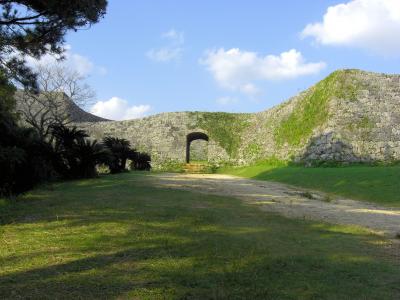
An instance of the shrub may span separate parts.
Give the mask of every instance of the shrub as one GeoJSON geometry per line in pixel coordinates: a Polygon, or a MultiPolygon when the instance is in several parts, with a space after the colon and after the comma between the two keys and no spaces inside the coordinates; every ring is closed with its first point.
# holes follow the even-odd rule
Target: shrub
{"type": "Polygon", "coordinates": [[[63,125],[57,125],[52,127],[52,136],[54,139],[54,146],[57,156],[57,170],[66,178],[86,178],[95,177],[97,173],[96,165],[109,163],[112,155],[109,150],[95,140],[91,141],[85,138],[89,137],[84,130],[80,130],[75,127],[70,128],[63,125]]]}
{"type": "Polygon", "coordinates": [[[145,153],[137,153],[135,157],[132,161],[131,165],[131,169],[137,170],[141,170],[150,171],[151,167],[151,158],[149,154],[145,153]]]}
{"type": "Polygon", "coordinates": [[[91,141],[87,140],[79,140],[76,144],[73,149],[73,154],[77,162],[76,165],[76,170],[74,170],[74,174],[78,177],[89,178],[97,176],[97,171],[96,166],[105,162],[109,161],[110,157],[110,152],[95,140],[91,141]]]}
{"type": "Polygon", "coordinates": [[[55,154],[50,144],[39,139],[35,132],[31,129],[20,128],[16,126],[13,130],[12,135],[8,136],[8,142],[0,145],[0,195],[18,194],[32,188],[37,184],[56,177],[56,173],[54,169],[54,162],[55,154]]]}
{"type": "Polygon", "coordinates": [[[0,74],[0,150],[0,195],[9,195],[23,192],[31,188],[38,183],[51,179],[55,174],[53,166],[54,151],[49,143],[40,140],[38,136],[34,130],[21,127],[17,124],[17,116],[13,113],[14,109],[14,94],[15,88],[0,74]]]}
{"type": "Polygon", "coordinates": [[[103,139],[103,145],[109,150],[110,154],[110,158],[106,163],[109,168],[111,173],[118,173],[122,172],[126,170],[126,163],[128,159],[134,160],[137,154],[135,150],[130,147],[130,143],[127,139],[117,138],[108,136],[103,139]]]}

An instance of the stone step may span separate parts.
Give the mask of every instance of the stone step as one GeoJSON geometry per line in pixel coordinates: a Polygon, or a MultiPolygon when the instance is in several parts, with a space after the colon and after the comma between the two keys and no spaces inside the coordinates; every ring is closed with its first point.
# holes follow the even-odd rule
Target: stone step
{"type": "Polygon", "coordinates": [[[207,171],[208,165],[206,164],[199,164],[193,163],[189,163],[185,165],[184,170],[185,173],[206,173],[207,171]]]}

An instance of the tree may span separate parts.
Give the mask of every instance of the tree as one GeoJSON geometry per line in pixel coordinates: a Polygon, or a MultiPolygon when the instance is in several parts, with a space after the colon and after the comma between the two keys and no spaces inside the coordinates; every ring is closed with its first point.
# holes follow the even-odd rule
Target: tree
{"type": "Polygon", "coordinates": [[[38,90],[37,79],[37,74],[33,72],[25,65],[25,57],[28,55],[38,59],[44,54],[49,53],[62,55],[65,35],[68,30],[76,30],[90,26],[99,21],[105,13],[108,0],[0,0],[0,154],[0,195],[23,192],[41,181],[48,180],[54,174],[52,166],[54,162],[59,162],[51,144],[45,141],[34,130],[20,127],[17,122],[17,116],[14,112],[15,104],[14,95],[16,82],[34,92],[38,90]]]}
{"type": "Polygon", "coordinates": [[[77,161],[75,145],[83,141],[88,136],[85,131],[77,129],[76,127],[67,127],[61,124],[58,124],[51,127],[51,133],[54,140],[54,149],[58,156],[58,160],[56,166],[57,171],[65,177],[74,177],[77,169],[78,161],[77,161]]]}
{"type": "Polygon", "coordinates": [[[68,125],[71,121],[71,114],[75,105],[80,106],[87,106],[94,97],[94,93],[90,87],[84,83],[84,79],[82,75],[59,64],[47,65],[41,64],[37,67],[38,75],[37,79],[38,89],[38,93],[29,89],[25,89],[16,93],[17,103],[17,110],[21,115],[23,120],[37,131],[41,139],[44,140],[49,137],[51,128],[58,125],[68,125]]]}
{"type": "Polygon", "coordinates": [[[131,164],[131,169],[140,170],[150,171],[151,167],[151,158],[149,154],[145,153],[137,153],[131,164]]]}
{"type": "Polygon", "coordinates": [[[88,137],[87,133],[83,130],[77,129],[77,127],[76,126],[72,127],[67,127],[61,124],[58,124],[51,127],[51,131],[52,135],[55,139],[55,148],[57,152],[61,149],[69,149],[73,147],[74,143],[84,139],[84,138],[88,137]]]}
{"type": "Polygon", "coordinates": [[[85,131],[77,129],[76,127],[67,127],[63,125],[53,126],[51,132],[54,137],[54,149],[58,156],[58,163],[55,168],[66,178],[87,178],[97,176],[96,167],[99,164],[104,164],[109,162],[111,158],[111,154],[109,150],[95,140],[87,140],[88,136],[85,131]]]}
{"type": "Polygon", "coordinates": [[[51,144],[41,141],[36,133],[33,129],[22,128],[18,126],[13,110],[13,94],[15,89],[0,72],[0,168],[0,195],[7,195],[22,192],[32,187],[38,183],[49,179],[54,175],[53,162],[53,153],[51,144]]]}
{"type": "Polygon", "coordinates": [[[109,151],[104,148],[103,145],[99,144],[96,140],[91,141],[89,140],[79,140],[76,144],[73,149],[73,154],[77,160],[76,169],[74,173],[77,177],[90,178],[97,176],[96,165],[104,163],[109,161],[110,155],[109,151]]]}
{"type": "Polygon", "coordinates": [[[12,113],[14,105],[13,96],[15,89],[7,80],[5,76],[0,72],[0,132],[1,132],[0,139],[0,195],[8,194],[12,191],[15,184],[15,179],[14,177],[19,166],[24,162],[25,154],[24,150],[16,146],[17,125],[15,121],[15,117],[12,113]]]}
{"type": "Polygon", "coordinates": [[[62,54],[65,34],[68,30],[72,30],[76,31],[80,29],[89,27],[93,24],[97,23],[105,14],[108,0],[0,0],[0,7],[1,11],[0,16],[0,67],[7,77],[15,79],[24,85],[35,87],[35,75],[25,64],[24,56],[28,55],[38,58],[47,53],[62,54]],[[15,57],[16,53],[20,54],[15,57]]]}
{"type": "Polygon", "coordinates": [[[119,138],[111,137],[103,137],[103,143],[108,149],[112,155],[111,161],[108,164],[111,173],[118,173],[123,172],[126,168],[126,163],[129,158],[133,160],[136,156],[137,152],[130,147],[130,143],[128,140],[119,138]]]}

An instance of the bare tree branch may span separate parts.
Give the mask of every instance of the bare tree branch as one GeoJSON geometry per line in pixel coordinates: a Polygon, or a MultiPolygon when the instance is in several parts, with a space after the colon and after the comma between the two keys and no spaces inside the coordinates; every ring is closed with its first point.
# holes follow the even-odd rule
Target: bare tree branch
{"type": "Polygon", "coordinates": [[[84,107],[88,106],[94,98],[94,92],[88,85],[84,83],[84,77],[62,65],[46,65],[42,64],[37,67],[37,81],[39,90],[38,94],[27,89],[17,92],[17,109],[25,122],[37,130],[40,137],[44,140],[49,139],[50,131],[51,127],[55,125],[68,125],[71,121],[71,113],[75,106],[84,107]]]}

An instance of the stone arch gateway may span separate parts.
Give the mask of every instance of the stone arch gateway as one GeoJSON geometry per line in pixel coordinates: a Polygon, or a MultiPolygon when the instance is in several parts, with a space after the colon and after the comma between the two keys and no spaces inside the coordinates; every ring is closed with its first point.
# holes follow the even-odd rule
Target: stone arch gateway
{"type": "Polygon", "coordinates": [[[189,133],[186,138],[186,163],[189,163],[190,161],[190,147],[192,142],[196,140],[203,140],[208,142],[209,140],[209,136],[202,132],[191,132],[193,133],[189,133]]]}
{"type": "MultiPolygon", "coordinates": [[[[231,157],[214,132],[220,129],[216,127],[214,123],[210,124],[203,121],[206,116],[219,116],[219,113],[187,112],[169,112],[143,118],[123,121],[114,121],[91,123],[79,123],[79,128],[86,130],[92,138],[99,140],[106,136],[112,136],[127,139],[137,151],[149,153],[151,156],[153,169],[158,170],[174,166],[186,164],[188,136],[192,143],[191,148],[193,151],[196,142],[202,142],[207,143],[206,153],[207,161],[211,163],[217,163],[229,161],[231,157]],[[195,135],[192,133],[200,133],[200,139],[195,135]],[[216,128],[214,131],[210,130],[216,128]]],[[[236,118],[247,118],[247,114],[232,114],[236,118]]],[[[192,151],[192,159],[194,158],[192,151]]]]}

